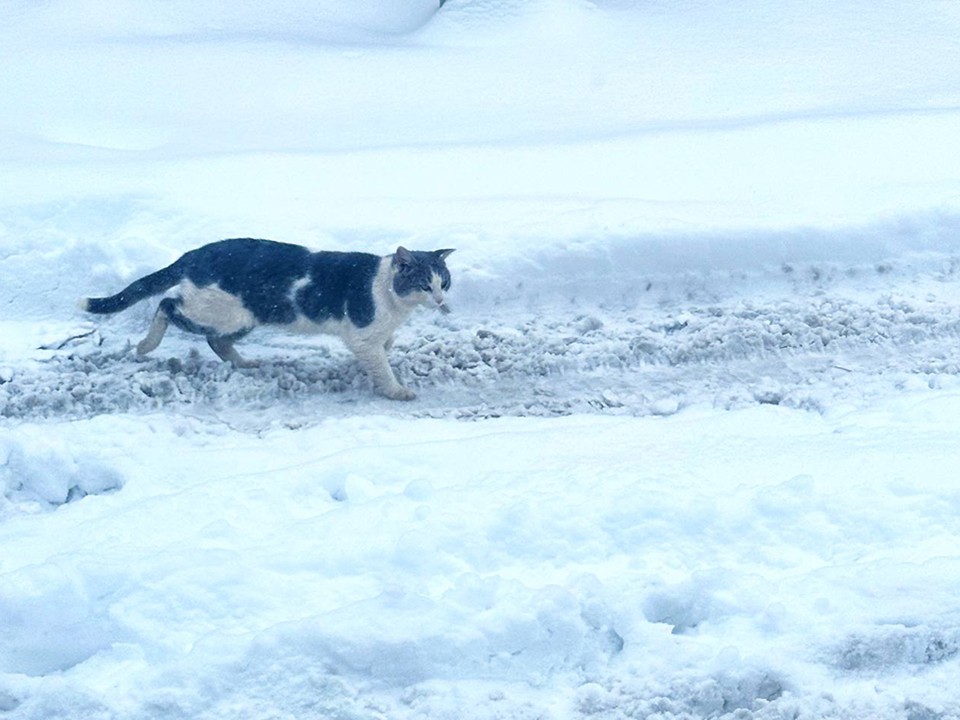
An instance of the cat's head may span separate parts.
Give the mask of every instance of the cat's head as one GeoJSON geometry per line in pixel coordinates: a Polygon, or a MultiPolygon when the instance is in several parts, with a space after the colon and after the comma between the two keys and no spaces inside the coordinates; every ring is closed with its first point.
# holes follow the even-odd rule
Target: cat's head
{"type": "Polygon", "coordinates": [[[452,253],[452,248],[432,251],[410,251],[401,246],[393,256],[392,264],[396,271],[393,280],[393,287],[398,296],[417,303],[435,306],[442,310],[446,310],[445,301],[445,294],[451,283],[450,273],[445,264],[445,258],[452,253]]]}

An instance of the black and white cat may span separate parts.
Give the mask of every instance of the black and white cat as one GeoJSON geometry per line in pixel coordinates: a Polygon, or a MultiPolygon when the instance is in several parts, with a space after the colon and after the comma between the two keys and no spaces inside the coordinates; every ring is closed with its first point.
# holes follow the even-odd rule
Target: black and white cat
{"type": "Polygon", "coordinates": [[[147,336],[136,347],[140,356],[157,348],[170,323],[188,332],[204,335],[210,347],[220,358],[239,367],[252,366],[234,349],[235,342],[260,325],[280,326],[299,333],[321,333],[339,336],[370,376],[377,391],[390,399],[411,400],[416,395],[398,382],[386,359],[396,330],[418,305],[429,305],[446,312],[445,295],[452,281],[444,259],[454,250],[446,249],[426,252],[410,251],[402,247],[388,257],[356,252],[313,252],[302,246],[257,239],[231,239],[212,243],[186,253],[170,266],[139,279],[114,296],[81,300],[82,310],[103,315],[120,311],[146,298],[176,288],[176,292],[161,301],[147,336]]]}

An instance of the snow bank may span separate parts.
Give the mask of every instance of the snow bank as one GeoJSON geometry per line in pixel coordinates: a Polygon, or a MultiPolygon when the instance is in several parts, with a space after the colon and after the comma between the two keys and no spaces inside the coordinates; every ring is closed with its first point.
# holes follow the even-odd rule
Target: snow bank
{"type": "Polygon", "coordinates": [[[434,0],[399,2],[388,0],[362,0],[345,5],[333,1],[304,3],[297,0],[274,0],[254,8],[237,7],[227,2],[209,2],[199,5],[181,0],[166,3],[148,10],[131,1],[78,3],[73,0],[57,0],[35,7],[22,2],[10,19],[6,29],[20,36],[33,35],[61,40],[65,38],[114,42],[174,41],[213,42],[244,40],[355,42],[376,42],[385,36],[408,33],[424,24],[438,9],[439,3],[434,0]]]}
{"type": "Polygon", "coordinates": [[[121,492],[41,516],[14,515],[1,524],[3,593],[2,695],[18,719],[56,712],[207,718],[316,712],[390,718],[543,714],[623,718],[670,712],[693,717],[779,713],[899,716],[909,706],[949,712],[958,645],[956,560],[943,552],[954,543],[956,498],[948,491],[954,442],[942,419],[958,409],[956,393],[924,399],[919,395],[832,421],[767,406],[723,415],[688,413],[669,418],[541,421],[507,419],[477,424],[358,418],[244,436],[204,421],[157,415],[137,427],[117,417],[62,427],[65,438],[84,438],[87,453],[112,452],[128,481],[121,492]],[[865,692],[864,678],[883,683],[865,692]]]}
{"type": "Polygon", "coordinates": [[[54,439],[47,438],[43,431],[19,432],[4,430],[0,432],[0,487],[4,501],[0,509],[1,518],[13,509],[50,509],[63,504],[81,499],[91,494],[98,494],[116,490],[123,486],[123,477],[107,465],[84,454],[78,456],[68,447],[64,447],[54,439]]]}
{"type": "MultiPolygon", "coordinates": [[[[570,0],[448,3],[424,27],[387,41],[359,40],[335,18],[363,27],[373,10],[401,31],[430,9],[419,4],[317,4],[278,2],[251,12],[232,9],[211,21],[220,4],[195,8],[179,2],[148,10],[124,5],[114,31],[85,30],[107,11],[70,2],[20,7],[19,20],[0,31],[19,62],[0,81],[0,160],[0,207],[37,212],[76,204],[95,217],[110,202],[120,225],[148,216],[187,235],[179,249],[214,238],[260,234],[298,241],[338,236],[347,243],[395,234],[462,233],[558,238],[606,229],[627,234],[657,230],[856,225],[884,216],[957,208],[956,89],[949,61],[960,20],[942,3],[919,11],[896,6],[739,2],[730,7],[594,4],[570,0]],[[61,20],[83,14],[93,19],[77,23],[79,39],[64,36],[61,20]],[[248,38],[254,23],[264,31],[248,38]]],[[[80,225],[72,233],[81,238],[92,228],[80,225]]]]}

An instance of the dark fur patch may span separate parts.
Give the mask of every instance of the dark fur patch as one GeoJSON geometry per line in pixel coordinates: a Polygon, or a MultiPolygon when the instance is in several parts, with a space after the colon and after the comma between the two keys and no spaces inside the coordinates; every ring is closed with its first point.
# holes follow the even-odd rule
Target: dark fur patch
{"type": "Polygon", "coordinates": [[[372,292],[372,287],[381,259],[376,255],[361,253],[316,252],[311,259],[310,282],[297,292],[297,303],[306,317],[315,322],[321,322],[328,319],[342,320],[345,314],[356,327],[364,327],[373,322],[375,310],[372,292]]]}

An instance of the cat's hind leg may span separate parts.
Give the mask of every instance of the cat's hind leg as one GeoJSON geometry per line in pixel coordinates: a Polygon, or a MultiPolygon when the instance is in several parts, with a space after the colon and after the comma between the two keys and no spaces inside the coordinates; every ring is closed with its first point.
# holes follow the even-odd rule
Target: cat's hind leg
{"type": "Polygon", "coordinates": [[[234,347],[237,336],[221,336],[207,335],[207,342],[210,347],[218,357],[238,368],[252,368],[257,367],[259,362],[243,358],[234,347]]]}
{"type": "Polygon", "coordinates": [[[169,318],[162,303],[156,312],[147,335],[137,346],[136,351],[138,356],[143,356],[156,349],[162,340],[169,325],[169,318]]]}

